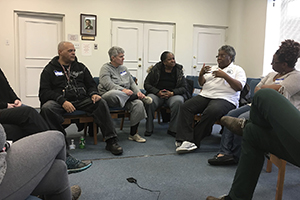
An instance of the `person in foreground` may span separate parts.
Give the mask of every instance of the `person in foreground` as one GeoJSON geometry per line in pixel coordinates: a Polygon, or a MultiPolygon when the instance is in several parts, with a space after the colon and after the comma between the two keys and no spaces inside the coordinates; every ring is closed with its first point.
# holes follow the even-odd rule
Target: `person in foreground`
{"type": "Polygon", "coordinates": [[[134,141],[142,143],[146,142],[146,139],[142,138],[138,133],[138,128],[140,121],[147,117],[143,102],[146,104],[152,104],[152,99],[148,97],[141,93],[127,68],[123,65],[124,57],[124,51],[121,47],[113,46],[108,51],[110,62],[103,65],[100,70],[99,77],[99,81],[98,90],[103,99],[105,99],[110,108],[122,108],[124,107],[129,110],[130,114],[130,134],[128,139],[134,141]]]}
{"type": "Polygon", "coordinates": [[[235,118],[227,116],[221,118],[221,123],[228,128],[235,134],[243,135],[242,149],[240,159],[230,191],[228,195],[220,198],[209,196],[206,200],[248,200],[252,199],[253,194],[260,174],[264,163],[265,153],[271,153],[299,167],[300,167],[300,159],[299,155],[300,147],[300,137],[299,133],[300,127],[300,112],[293,104],[282,95],[275,90],[266,88],[257,91],[253,99],[250,112],[250,120],[246,121],[243,119],[235,118]]]}
{"type": "MultiPolygon", "coordinates": [[[[279,48],[273,56],[273,59],[271,64],[273,69],[276,72],[271,72],[260,81],[255,88],[254,93],[263,88],[269,88],[273,89],[277,91],[284,96],[300,111],[300,72],[295,69],[295,65],[300,54],[300,44],[292,40],[284,40],[279,48]]],[[[241,148],[241,143],[242,139],[241,136],[235,135],[229,130],[225,127],[223,131],[220,146],[219,153],[212,158],[208,160],[208,163],[212,165],[222,165],[237,164],[239,160],[241,148]]],[[[228,116],[249,119],[250,105],[246,105],[230,111],[227,115],[228,116]]]]}
{"type": "Polygon", "coordinates": [[[160,61],[151,68],[149,68],[149,73],[146,78],[144,83],[144,87],[147,93],[147,95],[153,99],[153,104],[145,105],[147,113],[146,126],[145,136],[152,136],[154,126],[153,122],[155,110],[165,104],[170,108],[171,112],[169,127],[167,133],[175,137],[176,134],[180,107],[185,101],[192,96],[187,92],[187,83],[184,76],[183,70],[183,66],[175,62],[175,58],[173,53],[166,51],[161,54],[160,61]]]}
{"type": "Polygon", "coordinates": [[[237,107],[239,102],[240,92],[243,88],[246,82],[246,76],[244,70],[239,66],[233,64],[236,54],[234,48],[228,45],[224,45],[218,50],[217,61],[219,66],[211,66],[213,67],[203,65],[202,69],[200,71],[198,80],[199,84],[203,87],[199,95],[188,100],[181,106],[180,111],[177,129],[176,140],[175,144],[177,153],[187,153],[198,148],[202,139],[211,134],[212,128],[215,122],[231,110],[237,107]],[[199,113],[201,114],[201,120],[197,123],[193,129],[192,125],[194,120],[194,115],[199,113]]]}
{"type": "Polygon", "coordinates": [[[81,194],[81,190],[79,186],[72,186],[70,189],[67,170],[65,162],[66,156],[65,150],[66,151],[64,138],[63,134],[57,131],[48,131],[31,135],[23,138],[17,141],[10,146],[6,141],[6,135],[1,123],[0,126],[0,199],[10,200],[21,199],[25,199],[30,195],[39,195],[43,196],[48,200],[77,200],[81,194]]]}
{"type": "Polygon", "coordinates": [[[1,87],[0,92],[0,122],[3,126],[7,134],[7,138],[10,140],[15,141],[29,135],[40,132],[44,131],[49,130],[48,125],[35,109],[29,106],[24,106],[20,98],[19,98],[11,87],[2,70],[0,68],[0,83],[1,87]]]}

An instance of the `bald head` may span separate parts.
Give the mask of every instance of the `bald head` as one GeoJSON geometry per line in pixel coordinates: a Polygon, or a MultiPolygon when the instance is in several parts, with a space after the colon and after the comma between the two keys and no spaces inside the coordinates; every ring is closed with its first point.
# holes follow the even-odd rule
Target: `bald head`
{"type": "Polygon", "coordinates": [[[75,49],[74,45],[70,42],[63,41],[58,44],[58,48],[59,62],[63,65],[68,65],[75,61],[75,49]]]}

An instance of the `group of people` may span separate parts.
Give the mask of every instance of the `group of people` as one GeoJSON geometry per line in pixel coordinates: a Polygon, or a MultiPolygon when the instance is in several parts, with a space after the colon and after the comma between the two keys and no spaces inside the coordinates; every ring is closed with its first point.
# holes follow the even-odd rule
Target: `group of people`
{"type": "MultiPolygon", "coordinates": [[[[114,46],[108,52],[110,61],[102,66],[99,76],[99,85],[96,84],[89,70],[84,64],[77,61],[74,45],[69,42],[60,42],[58,46],[58,56],[54,57],[42,71],[40,79],[39,97],[41,104],[41,110],[40,114],[34,109],[23,104],[10,86],[2,71],[0,69],[0,82],[3,95],[0,96],[0,125],[0,142],[0,195],[8,199],[23,198],[31,194],[38,195],[44,195],[48,199],[78,199],[81,191],[79,186],[69,187],[67,174],[82,171],[90,167],[93,163],[87,160],[83,161],[76,159],[67,152],[66,131],[62,125],[64,114],[80,110],[90,113],[99,127],[106,143],[105,149],[116,155],[123,154],[123,148],[119,145],[116,131],[111,117],[109,108],[119,107],[128,109],[131,114],[129,140],[143,143],[147,141],[139,134],[138,129],[141,120],[146,119],[146,129],[144,136],[149,137],[155,132],[153,122],[155,110],[162,105],[167,105],[171,110],[169,127],[167,133],[175,137],[176,153],[185,153],[190,152],[200,147],[200,143],[206,136],[210,135],[215,121],[221,118],[221,123],[225,126],[218,154],[207,161],[212,165],[239,164],[230,194],[220,199],[251,199],[253,194],[262,165],[265,152],[270,152],[300,167],[300,161],[296,156],[294,148],[299,148],[296,131],[300,105],[300,84],[298,84],[300,73],[294,68],[300,53],[300,44],[292,40],[285,40],[273,56],[272,66],[275,72],[269,74],[255,87],[255,94],[252,104],[238,108],[240,93],[246,83],[246,74],[242,68],[234,64],[236,53],[233,47],[224,44],[218,51],[217,60],[218,66],[207,66],[203,64],[199,74],[199,83],[202,88],[200,94],[192,98],[183,71],[183,66],[175,62],[174,54],[167,51],[163,52],[159,62],[150,68],[144,83],[146,94],[142,93],[136,85],[130,73],[123,64],[124,58],[124,49],[114,46]],[[194,115],[201,112],[201,119],[193,126],[194,115]],[[28,145],[29,141],[37,144],[23,151],[24,145],[28,145]],[[12,146],[5,145],[6,138],[14,141],[12,146]],[[37,158],[26,151],[41,152],[37,158]],[[17,169],[24,165],[27,173],[23,173],[17,169]],[[21,181],[16,185],[13,177],[18,177],[21,181]],[[59,177],[64,181],[55,181],[55,177],[59,177]],[[52,187],[53,181],[61,183],[52,187]],[[282,140],[284,133],[288,139],[282,140]],[[36,170],[30,171],[32,164],[36,170]],[[61,175],[52,176],[53,172],[61,175]],[[245,118],[232,118],[241,116],[245,118]]],[[[218,199],[214,197],[208,197],[209,200],[218,199]]]]}

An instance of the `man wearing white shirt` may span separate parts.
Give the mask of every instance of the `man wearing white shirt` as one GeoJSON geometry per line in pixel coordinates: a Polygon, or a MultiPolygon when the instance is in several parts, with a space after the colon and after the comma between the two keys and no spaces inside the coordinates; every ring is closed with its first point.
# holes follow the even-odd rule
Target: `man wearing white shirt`
{"type": "Polygon", "coordinates": [[[236,54],[234,48],[228,45],[224,45],[218,50],[217,61],[219,66],[205,66],[204,63],[199,75],[198,81],[202,89],[199,95],[187,101],[181,106],[179,123],[178,125],[176,139],[176,153],[186,153],[196,149],[200,146],[200,143],[203,138],[211,134],[212,128],[215,122],[231,110],[236,108],[238,104],[240,93],[246,82],[246,75],[243,69],[239,66],[233,64],[236,54]],[[192,129],[192,126],[194,115],[200,113],[201,113],[201,120],[192,129]]]}

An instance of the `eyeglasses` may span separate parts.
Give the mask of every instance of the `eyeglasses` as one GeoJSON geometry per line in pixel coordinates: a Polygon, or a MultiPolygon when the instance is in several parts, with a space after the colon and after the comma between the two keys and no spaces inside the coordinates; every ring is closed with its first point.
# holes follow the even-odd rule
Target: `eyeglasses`
{"type": "Polygon", "coordinates": [[[219,54],[215,57],[217,58],[222,57],[220,58],[224,58],[229,55],[223,54],[219,54]]]}

